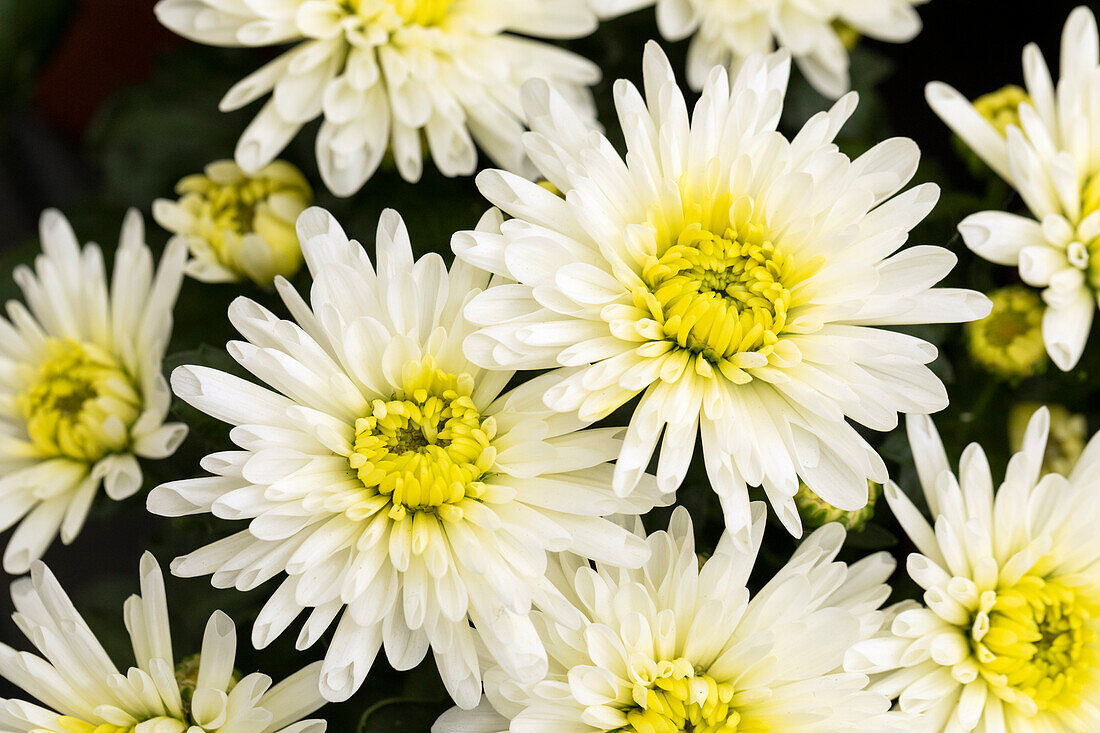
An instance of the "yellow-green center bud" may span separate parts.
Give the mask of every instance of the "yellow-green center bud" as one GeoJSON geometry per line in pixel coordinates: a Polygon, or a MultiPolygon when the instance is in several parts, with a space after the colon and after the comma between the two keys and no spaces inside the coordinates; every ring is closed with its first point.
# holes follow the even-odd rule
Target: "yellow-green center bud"
{"type": "Polygon", "coordinates": [[[630,660],[633,706],[624,710],[629,725],[617,730],[622,732],[671,733],[737,733],[741,715],[731,707],[735,691],[731,682],[719,682],[707,675],[698,673],[686,659],[655,662],[643,654],[634,654],[630,660]]]}
{"type": "Polygon", "coordinates": [[[218,161],[207,166],[203,174],[188,176],[180,181],[175,190],[182,197],[175,202],[162,199],[154,202],[153,215],[162,227],[185,238],[192,255],[187,267],[187,274],[206,282],[237,282],[248,279],[265,288],[271,287],[276,276],[292,278],[302,266],[302,255],[295,229],[297,216],[312,203],[312,190],[301,172],[289,163],[276,161],[249,175],[232,161],[218,161]]]}
{"type": "Polygon", "coordinates": [[[868,521],[874,517],[876,502],[882,492],[882,485],[868,479],[868,502],[863,508],[853,511],[841,510],[825,502],[806,485],[800,481],[798,491],[794,498],[800,516],[807,529],[813,529],[832,522],[839,522],[850,532],[860,532],[864,530],[868,521]]]}
{"type": "Polygon", "coordinates": [[[140,414],[143,401],[131,377],[112,355],[93,344],[51,338],[46,345],[46,357],[15,399],[16,408],[25,421],[28,438],[41,455],[51,457],[62,456],[92,464],[109,454],[121,451],[129,445],[131,427],[140,414]]]}

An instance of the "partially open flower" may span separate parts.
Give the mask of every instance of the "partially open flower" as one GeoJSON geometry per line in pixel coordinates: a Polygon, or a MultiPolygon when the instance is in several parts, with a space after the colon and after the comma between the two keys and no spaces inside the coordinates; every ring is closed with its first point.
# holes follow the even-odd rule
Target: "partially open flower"
{"type": "Polygon", "coordinates": [[[302,266],[302,254],[294,226],[297,216],[311,204],[313,195],[308,182],[296,167],[283,161],[270,163],[253,174],[248,174],[232,161],[224,160],[208,164],[203,173],[185,177],[177,185],[178,201],[159,199],[153,203],[153,216],[161,226],[184,238],[192,256],[185,269],[188,275],[205,282],[238,282],[247,279],[269,289],[277,275],[291,279],[302,266]]]}
{"type": "Polygon", "coordinates": [[[966,324],[967,344],[972,358],[988,371],[1006,378],[1023,378],[1035,375],[1047,362],[1046,349],[1042,336],[1043,303],[1035,291],[1021,286],[1011,286],[993,292],[989,296],[993,304],[992,311],[986,318],[966,324]]]}

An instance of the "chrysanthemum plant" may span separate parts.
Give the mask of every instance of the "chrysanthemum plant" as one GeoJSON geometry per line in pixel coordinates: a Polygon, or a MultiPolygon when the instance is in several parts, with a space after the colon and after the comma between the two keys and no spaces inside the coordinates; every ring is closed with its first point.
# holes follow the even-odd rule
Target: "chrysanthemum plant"
{"type": "MultiPolygon", "coordinates": [[[[939,83],[927,99],[967,146],[975,179],[958,182],[926,163],[869,81],[890,82],[883,56],[921,31],[920,1],[754,0],[159,0],[158,21],[192,41],[149,82],[123,95],[99,124],[94,155],[105,176],[94,206],[42,216],[40,241],[0,291],[13,298],[0,318],[0,526],[13,528],[2,565],[11,576],[16,637],[0,633],[1,706],[0,733],[297,733],[583,731],[679,732],[1100,731],[1100,547],[1096,540],[1099,444],[1089,439],[1090,370],[1100,363],[1085,341],[1096,300],[1092,252],[1100,237],[1100,65],[1095,18],[1082,8],[1068,19],[1058,86],[1035,48],[1024,51],[1025,90],[991,78],[993,93],[972,102],[939,83]],[[127,213],[116,248],[81,243],[80,235],[116,238],[118,202],[145,205],[160,230],[127,213]],[[1005,189],[993,175],[1014,185],[1031,215],[986,210],[1005,189]],[[1024,286],[981,262],[1018,265],[1024,286]]],[[[950,152],[947,130],[920,133],[950,152]]]]}

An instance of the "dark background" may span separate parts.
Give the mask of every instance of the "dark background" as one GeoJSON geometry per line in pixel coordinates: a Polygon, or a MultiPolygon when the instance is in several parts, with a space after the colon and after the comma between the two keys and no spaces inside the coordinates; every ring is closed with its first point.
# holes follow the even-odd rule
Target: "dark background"
{"type": "MultiPolygon", "coordinates": [[[[146,213],[151,246],[162,247],[166,235],[147,217],[152,198],[171,195],[175,181],[217,158],[227,158],[256,105],[241,113],[221,115],[215,105],[227,88],[270,56],[271,51],[210,49],[183,41],[157,25],[148,0],[0,0],[0,298],[17,295],[8,275],[13,264],[30,261],[36,250],[35,225],[42,208],[57,206],[73,219],[79,238],[113,246],[124,209],[134,205],[146,213]]],[[[953,223],[991,197],[1010,201],[1010,192],[974,174],[952,144],[948,131],[924,104],[923,87],[930,80],[944,80],[971,97],[1022,80],[1020,53],[1026,42],[1037,41],[1054,70],[1061,27],[1074,3],[991,0],[934,0],[920,9],[926,29],[906,46],[863,42],[853,59],[853,78],[865,96],[844,145],[852,153],[891,133],[913,137],[929,162],[918,175],[954,192],[921,240],[949,244],[959,253],[953,223]]],[[[136,590],[138,557],[151,548],[166,569],[172,557],[226,534],[226,527],[204,520],[172,522],[146,514],[142,494],[123,503],[100,500],[75,546],[54,545],[45,558],[121,665],[128,659],[120,600],[136,590]]],[[[445,180],[427,164],[422,184],[406,184],[394,172],[381,171],[352,200],[338,201],[318,190],[318,202],[331,208],[350,233],[368,242],[380,209],[397,207],[407,219],[417,250],[445,250],[450,231],[472,227],[484,207],[469,179],[445,180]]],[[[257,654],[246,641],[262,595],[211,590],[205,578],[168,582],[179,657],[196,648],[206,616],[218,606],[235,618],[241,640],[238,667],[245,672],[261,667],[279,676],[321,655],[321,645],[303,654],[293,653],[294,626],[274,648],[257,654]]],[[[380,660],[363,691],[348,703],[325,709],[333,733],[354,732],[370,706],[383,705],[365,718],[362,730],[423,730],[444,704],[428,658],[428,669],[388,676],[380,660]]],[[[235,289],[205,288],[187,283],[168,367],[185,361],[218,362],[217,348],[230,336],[223,312],[235,289]]],[[[652,9],[605,24],[594,37],[570,44],[603,67],[606,79],[596,90],[603,122],[609,123],[609,84],[620,75],[638,79],[642,44],[656,35],[652,9]]],[[[969,433],[974,414],[997,414],[997,396],[978,375],[956,375],[948,363],[941,370],[952,391],[952,414],[960,416],[956,448],[969,433]]],[[[197,458],[224,444],[224,429],[202,423],[169,466],[148,465],[146,489],[165,479],[198,474],[197,458]]],[[[788,133],[825,103],[796,79],[785,123],[788,133]]],[[[300,134],[283,156],[301,166],[314,184],[321,185],[311,160],[314,125],[300,134]]],[[[1008,278],[960,254],[971,287],[1008,278]]],[[[22,650],[30,647],[6,620],[11,601],[0,593],[0,640],[22,650]]],[[[904,465],[905,443],[894,433],[882,443],[883,453],[904,465]]],[[[684,489],[682,501],[703,506],[710,491],[688,495],[684,489]]],[[[677,44],[669,52],[681,70],[685,44],[677,44]]],[[[1057,383],[1032,389],[1037,397],[1060,389],[1057,383]]],[[[767,552],[778,566],[789,547],[767,552]]],[[[199,422],[196,413],[180,411],[176,418],[199,422]]],[[[15,694],[1,679],[0,697],[15,694]]]]}

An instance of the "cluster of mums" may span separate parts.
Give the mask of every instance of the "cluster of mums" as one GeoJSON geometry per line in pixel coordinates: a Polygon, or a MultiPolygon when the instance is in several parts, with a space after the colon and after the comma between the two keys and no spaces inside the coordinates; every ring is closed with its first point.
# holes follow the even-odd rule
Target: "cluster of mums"
{"type": "Polygon", "coordinates": [[[976,212],[959,226],[968,247],[994,262],[1017,265],[1026,288],[989,297],[937,286],[957,260],[940,246],[902,246],[939,198],[932,183],[908,188],[920,151],[910,139],[888,139],[852,161],[832,142],[857,105],[847,88],[846,36],[906,40],[920,28],[911,0],[833,2],[676,0],[313,0],[161,0],[156,11],[165,25],[202,42],[226,45],[298,44],[231,90],[222,106],[235,109],[274,90],[230,161],[181,182],[178,202],[157,201],[154,216],[175,235],[156,265],[136,212],[126,217],[109,284],[100,248],[81,245],[60,213],[42,216],[42,256],[13,275],[26,296],[0,319],[0,527],[16,527],[2,561],[14,582],[15,622],[42,655],[0,647],[0,673],[39,701],[0,700],[3,733],[319,733],[326,723],[306,718],[325,702],[349,699],[383,651],[394,669],[411,669],[430,653],[456,706],[437,720],[435,731],[607,731],[724,733],[869,731],[1100,731],[1100,440],[1050,466],[1051,412],[1035,411],[998,489],[982,448],[970,445],[953,473],[930,417],[949,403],[928,342],[885,327],[965,321],[993,364],[1028,366],[1036,346],[1066,371],[1082,356],[1100,282],[1100,55],[1095,17],[1082,7],[1068,19],[1057,86],[1036,48],[1024,51],[1026,85],[972,103],[942,84],[928,87],[929,103],[971,149],[1017,190],[1030,213],[976,212]],[[250,633],[261,649],[303,616],[296,647],[312,647],[334,626],[324,658],[282,682],[235,671],[236,630],[225,614],[212,615],[198,657],[173,654],[162,571],[150,554],[140,560],[141,593],[124,606],[136,664],[120,672],[39,558],[55,537],[74,542],[100,489],[119,500],[142,489],[140,462],[173,455],[188,429],[167,420],[172,395],[230,425],[233,446],[202,459],[203,477],[167,482],[148,493],[148,510],[164,517],[207,514],[243,524],[238,532],[171,562],[172,573],[246,591],[278,578],[250,633]],[[416,260],[399,214],[382,214],[372,259],[325,210],[309,208],[310,186],[295,168],[273,159],[303,124],[319,115],[318,168],[334,193],[354,193],[389,152],[402,176],[419,178],[423,143],[447,175],[473,173],[479,147],[503,169],[482,171],[477,186],[492,206],[475,229],[453,235],[454,265],[433,254],[416,260]],[[655,4],[666,37],[694,36],[687,73],[702,95],[692,111],[656,43],[645,50],[643,90],[621,80],[613,90],[626,156],[592,127],[592,64],[538,39],[584,36],[604,16],[655,4]],[[785,529],[801,536],[800,496],[840,514],[860,510],[876,485],[918,550],[906,564],[924,599],[886,606],[894,559],[877,553],[851,565],[836,561],[846,530],[834,521],[808,535],[785,567],[753,595],[747,588],[769,509],[747,491],[760,486],[785,529]],[[240,296],[227,315],[243,338],[226,346],[251,380],[198,365],[160,371],[183,274],[210,281],[252,280],[279,292],[289,319],[240,296]],[[677,508],[667,529],[646,534],[639,517],[674,501],[699,439],[708,482],[721,500],[726,532],[709,558],[697,557],[689,513],[677,508]],[[891,431],[904,413],[924,497],[915,502],[890,481],[884,462],[852,424],[891,431]],[[789,140],[776,130],[792,65],[836,102],[789,140]],[[630,402],[634,408],[626,429],[589,427],[630,402]],[[307,299],[287,282],[304,260],[313,281],[307,299]],[[505,392],[519,370],[543,371],[505,392]]]}

